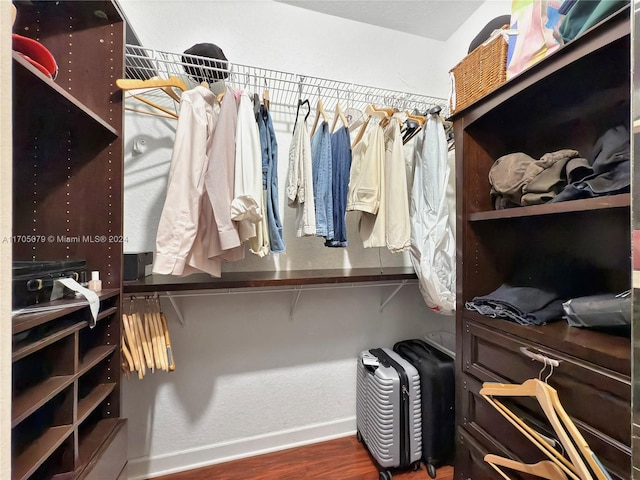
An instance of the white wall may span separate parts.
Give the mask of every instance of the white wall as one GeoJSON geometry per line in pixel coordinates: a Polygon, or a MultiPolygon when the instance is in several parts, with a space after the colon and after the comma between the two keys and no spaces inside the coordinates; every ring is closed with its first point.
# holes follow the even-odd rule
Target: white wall
{"type": "MultiPolygon", "coordinates": [[[[381,313],[378,305],[392,293],[395,286],[373,286],[303,291],[292,318],[289,314],[295,292],[246,293],[177,299],[187,324],[180,328],[171,305],[163,299],[163,307],[169,319],[177,367],[175,372],[150,374],[141,381],[132,377],[123,384],[123,414],[129,418],[130,478],[143,478],[348,434],[355,432],[355,357],[364,348],[393,345],[399,339],[423,336],[427,331],[454,331],[454,318],[434,314],[425,306],[416,284],[403,287],[381,313]]],[[[458,61],[448,51],[460,52],[498,9],[492,5],[479,8],[480,21],[470,23],[446,44],[329,16],[270,1],[226,2],[197,2],[198,16],[189,14],[188,2],[176,2],[120,0],[125,13],[144,46],[178,53],[198,42],[218,43],[232,62],[441,97],[448,96],[448,69],[458,61]]],[[[129,240],[125,252],[153,250],[156,229],[163,202],[175,125],[170,121],[127,113],[125,156],[125,233],[129,240]],[[132,152],[136,141],[141,151],[132,152]]],[[[280,207],[284,214],[287,254],[263,259],[253,258],[225,266],[225,270],[324,268],[331,266],[411,265],[407,255],[392,255],[384,249],[363,249],[358,241],[354,217],[349,221],[349,249],[326,249],[320,239],[295,239],[292,234],[292,211],[284,206],[281,192],[280,207]]],[[[291,125],[277,124],[280,179],[284,179],[291,125]]]]}

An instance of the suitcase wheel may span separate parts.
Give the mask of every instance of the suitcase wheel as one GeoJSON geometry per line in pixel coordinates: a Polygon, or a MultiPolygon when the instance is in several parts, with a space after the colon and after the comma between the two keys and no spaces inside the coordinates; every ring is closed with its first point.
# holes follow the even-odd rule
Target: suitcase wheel
{"type": "Polygon", "coordinates": [[[421,461],[417,461],[411,464],[411,469],[412,471],[416,471],[420,470],[421,466],[421,461]]]}
{"type": "Polygon", "coordinates": [[[429,463],[425,466],[427,466],[427,471],[429,475],[432,479],[435,479],[436,477],[436,469],[434,465],[430,463],[429,463]]]}
{"type": "Polygon", "coordinates": [[[392,480],[392,475],[390,471],[383,470],[385,471],[379,471],[379,480],[392,480]]]}
{"type": "Polygon", "coordinates": [[[362,435],[359,430],[357,430],[356,437],[358,442],[361,443],[363,442],[363,439],[362,435]]]}

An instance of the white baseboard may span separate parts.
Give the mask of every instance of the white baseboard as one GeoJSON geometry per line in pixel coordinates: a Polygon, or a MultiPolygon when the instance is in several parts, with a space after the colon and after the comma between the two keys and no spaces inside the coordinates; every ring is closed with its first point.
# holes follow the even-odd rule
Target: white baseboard
{"type": "Polygon", "coordinates": [[[129,480],[143,480],[173,473],[267,453],[329,440],[355,434],[356,430],[356,419],[353,417],[320,424],[315,424],[299,428],[245,438],[156,456],[148,456],[129,459],[127,468],[129,480]]]}

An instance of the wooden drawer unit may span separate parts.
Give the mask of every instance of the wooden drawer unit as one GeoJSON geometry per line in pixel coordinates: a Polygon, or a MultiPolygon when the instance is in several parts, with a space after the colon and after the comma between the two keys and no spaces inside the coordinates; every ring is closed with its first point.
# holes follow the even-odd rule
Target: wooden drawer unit
{"type": "MultiPolygon", "coordinates": [[[[630,377],[601,367],[542,345],[506,333],[469,319],[463,321],[463,338],[461,363],[463,374],[458,384],[460,388],[460,422],[476,439],[481,440],[482,436],[491,437],[508,446],[515,457],[531,463],[542,459],[540,452],[531,444],[490,405],[479,394],[483,382],[521,383],[530,378],[537,378],[544,365],[526,356],[527,351],[560,361],[547,382],[557,390],[561,403],[592,449],[611,472],[621,478],[630,478],[630,377]]],[[[502,397],[502,401],[510,407],[531,426],[542,434],[555,438],[555,434],[535,398],[519,397],[502,397]]],[[[548,366],[543,373],[543,379],[550,371],[548,366]]]]}

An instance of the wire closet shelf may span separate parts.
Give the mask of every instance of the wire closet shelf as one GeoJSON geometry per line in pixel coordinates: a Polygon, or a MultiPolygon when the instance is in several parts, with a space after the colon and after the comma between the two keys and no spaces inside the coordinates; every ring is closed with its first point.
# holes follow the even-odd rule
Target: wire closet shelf
{"type": "Polygon", "coordinates": [[[192,55],[167,52],[129,44],[125,48],[125,74],[127,79],[147,80],[153,78],[167,79],[173,77],[181,79],[188,88],[193,88],[203,81],[210,83],[223,78],[226,83],[237,89],[247,89],[260,95],[265,90],[269,90],[270,109],[273,114],[285,115],[279,120],[291,120],[295,117],[299,101],[308,99],[313,111],[320,98],[327,112],[333,112],[338,102],[343,109],[353,108],[362,111],[369,104],[412,111],[421,114],[436,106],[440,107],[443,115],[448,115],[448,100],[441,98],[375,87],[239,64],[192,55]]]}

